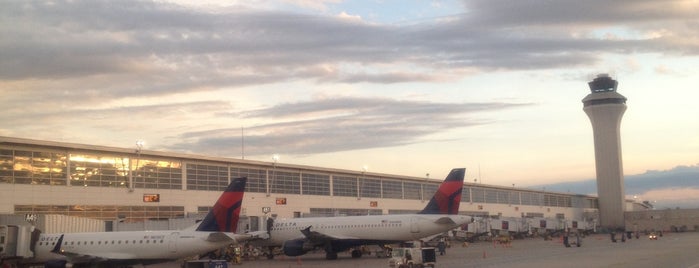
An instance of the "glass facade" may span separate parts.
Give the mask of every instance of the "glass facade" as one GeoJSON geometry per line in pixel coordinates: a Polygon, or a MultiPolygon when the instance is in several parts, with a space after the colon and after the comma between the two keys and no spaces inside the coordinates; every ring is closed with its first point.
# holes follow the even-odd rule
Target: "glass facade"
{"type": "Polygon", "coordinates": [[[247,177],[246,192],[267,193],[267,171],[263,169],[241,168],[237,168],[231,167],[230,172],[232,178],[247,177]]]}
{"type": "Polygon", "coordinates": [[[197,164],[188,164],[186,166],[187,188],[189,190],[224,191],[229,183],[229,179],[228,168],[225,166],[220,166],[197,164]]]}
{"type": "Polygon", "coordinates": [[[92,187],[128,187],[128,180],[129,172],[128,167],[129,159],[115,156],[100,156],[92,154],[70,154],[70,185],[92,187]]]}
{"type": "Polygon", "coordinates": [[[66,153],[19,150],[0,149],[0,183],[11,183],[41,185],[67,185],[67,162],[66,153]]]}
{"type": "Polygon", "coordinates": [[[358,180],[360,185],[359,187],[360,189],[360,193],[361,197],[378,198],[380,198],[382,190],[381,189],[381,181],[378,179],[374,179],[362,178],[358,180]]]}
{"type": "Polygon", "coordinates": [[[185,214],[183,206],[128,206],[106,205],[14,205],[15,214],[54,214],[83,217],[98,219],[108,220],[125,219],[131,221],[141,221],[149,219],[183,218],[185,214]]]}
{"type": "Polygon", "coordinates": [[[416,214],[420,212],[420,210],[404,210],[392,209],[388,211],[388,214],[416,214]]]}
{"type": "Polygon", "coordinates": [[[485,191],[483,188],[477,187],[473,187],[472,186],[471,191],[472,202],[479,203],[485,203],[485,191]]]}
{"type": "MultiPolygon", "coordinates": [[[[196,190],[219,192],[225,189],[232,178],[247,177],[246,191],[256,193],[271,193],[280,194],[420,200],[429,200],[437,190],[439,181],[403,180],[396,178],[373,178],[351,173],[321,174],[280,167],[272,164],[266,165],[191,159],[183,160],[121,152],[78,150],[59,150],[54,147],[7,146],[0,143],[0,184],[13,184],[96,187],[129,187],[129,181],[133,181],[133,188],[156,189],[196,190]]],[[[502,204],[518,204],[532,206],[567,207],[580,206],[587,208],[598,208],[597,199],[587,197],[575,203],[570,195],[480,186],[464,186],[462,193],[462,202],[502,204]]],[[[138,206],[36,205],[15,205],[16,213],[52,213],[112,219],[123,216],[131,218],[149,218],[178,217],[184,214],[184,208],[176,206],[138,206]]],[[[366,215],[383,211],[380,209],[337,209],[323,210],[317,208],[317,214],[366,215]]]]}
{"type": "Polygon", "coordinates": [[[300,172],[292,172],[286,171],[274,170],[271,175],[270,182],[270,193],[291,194],[301,194],[301,185],[300,172]]]}
{"type": "Polygon", "coordinates": [[[570,196],[556,195],[548,194],[544,194],[544,206],[563,207],[572,207],[572,199],[570,196]]]}
{"type": "Polygon", "coordinates": [[[497,203],[502,204],[512,204],[512,201],[510,201],[509,191],[500,190],[496,190],[498,191],[495,191],[497,195],[497,203]]]}
{"type": "Polygon", "coordinates": [[[418,183],[408,182],[404,182],[403,185],[403,199],[421,200],[422,198],[422,184],[418,183]]]}
{"type": "Polygon", "coordinates": [[[201,215],[205,215],[214,208],[212,207],[214,206],[198,206],[197,209],[197,213],[201,215]]]}
{"type": "Polygon", "coordinates": [[[137,188],[162,189],[182,189],[182,169],[181,162],[177,161],[146,159],[136,159],[134,162],[132,159],[133,175],[134,186],[137,188]]]}
{"type": "Polygon", "coordinates": [[[437,191],[440,184],[423,184],[424,198],[424,200],[428,200],[428,202],[437,191]]]}
{"type": "Polygon", "coordinates": [[[461,202],[471,202],[471,195],[470,188],[466,187],[465,186],[462,190],[461,202]]]}
{"type": "Polygon", "coordinates": [[[302,176],[302,191],[304,195],[317,195],[330,196],[330,177],[327,175],[310,174],[304,173],[302,176]]]}
{"type": "Polygon", "coordinates": [[[13,150],[4,149],[0,149],[0,183],[14,183],[14,163],[13,150]]]}
{"type": "Polygon", "coordinates": [[[358,209],[324,208],[310,208],[310,214],[314,217],[324,217],[347,216],[352,216],[373,215],[382,215],[382,209],[358,209]]]}
{"type": "Polygon", "coordinates": [[[382,180],[382,198],[402,199],[403,197],[403,187],[402,182],[398,181],[388,180],[382,180]]]}
{"type": "Polygon", "coordinates": [[[357,178],[353,177],[333,176],[333,195],[335,196],[358,197],[357,190],[357,178]]]}
{"type": "Polygon", "coordinates": [[[521,200],[521,204],[523,205],[542,206],[543,204],[541,198],[541,194],[537,193],[529,192],[523,192],[521,193],[520,194],[521,200]]]}

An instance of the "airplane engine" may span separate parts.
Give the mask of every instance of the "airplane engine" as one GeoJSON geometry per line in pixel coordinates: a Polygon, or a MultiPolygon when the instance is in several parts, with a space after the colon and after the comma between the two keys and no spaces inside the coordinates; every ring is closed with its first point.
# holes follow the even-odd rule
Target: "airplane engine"
{"type": "Polygon", "coordinates": [[[306,254],[309,251],[314,249],[313,245],[303,238],[288,240],[283,243],[282,247],[284,255],[291,256],[298,256],[306,254]]]}

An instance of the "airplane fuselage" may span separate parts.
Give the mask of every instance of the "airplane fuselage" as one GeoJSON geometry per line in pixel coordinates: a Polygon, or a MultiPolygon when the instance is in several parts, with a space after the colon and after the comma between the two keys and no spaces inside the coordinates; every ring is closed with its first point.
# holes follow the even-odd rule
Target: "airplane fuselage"
{"type": "Polygon", "coordinates": [[[35,252],[35,261],[42,261],[64,259],[69,255],[72,263],[98,261],[112,261],[117,262],[124,261],[134,263],[153,263],[182,258],[221,248],[233,242],[232,240],[206,241],[211,232],[182,231],[135,231],[131,232],[70,233],[62,234],[41,234],[37,242],[35,252]],[[62,235],[63,237],[59,250],[61,254],[52,252],[62,235]]]}
{"type": "Polygon", "coordinates": [[[42,262],[58,260],[64,260],[69,264],[103,262],[126,265],[131,264],[150,264],[202,254],[218,249],[237,242],[254,238],[247,234],[237,234],[233,233],[237,228],[247,177],[234,178],[199,225],[184,230],[156,231],[108,232],[76,233],[40,234],[34,245],[34,259],[29,262],[42,262]]]}
{"type": "Polygon", "coordinates": [[[471,217],[458,215],[404,214],[406,215],[381,215],[359,216],[333,217],[284,219],[275,221],[270,233],[270,238],[267,242],[272,246],[280,246],[286,241],[305,237],[301,231],[310,226],[312,231],[321,233],[328,236],[342,239],[363,240],[370,244],[375,241],[396,242],[414,240],[441,233],[471,222],[471,217]]]}

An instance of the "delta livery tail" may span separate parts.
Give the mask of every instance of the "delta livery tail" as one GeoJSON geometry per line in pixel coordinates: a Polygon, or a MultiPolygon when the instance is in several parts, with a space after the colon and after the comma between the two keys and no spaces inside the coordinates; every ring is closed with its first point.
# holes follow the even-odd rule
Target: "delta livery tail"
{"type": "Polygon", "coordinates": [[[458,214],[461,198],[465,173],[465,168],[460,168],[458,169],[453,169],[426,206],[419,214],[445,214],[454,215],[458,214]]]}
{"type": "Polygon", "coordinates": [[[472,217],[458,214],[465,173],[465,169],[459,168],[452,170],[423,210],[415,214],[376,215],[360,216],[298,218],[277,220],[271,223],[269,239],[264,241],[271,251],[273,247],[280,247],[286,256],[298,256],[319,248],[326,250],[326,259],[336,259],[338,253],[350,249],[353,258],[359,258],[362,254],[360,247],[366,245],[385,245],[424,238],[451,230],[473,221],[472,217]]]}
{"type": "Polygon", "coordinates": [[[237,229],[247,178],[243,177],[234,180],[223,193],[219,198],[210,212],[206,216],[196,230],[197,231],[210,232],[235,232],[237,229]]]}
{"type": "Polygon", "coordinates": [[[106,263],[110,265],[125,266],[139,264],[145,265],[175,260],[205,253],[224,247],[230,244],[260,238],[245,234],[235,234],[240,214],[247,177],[234,179],[214,205],[212,209],[198,227],[184,230],[112,232],[49,234],[41,234],[36,247],[35,261],[52,262],[61,261],[65,264],[106,263]]]}

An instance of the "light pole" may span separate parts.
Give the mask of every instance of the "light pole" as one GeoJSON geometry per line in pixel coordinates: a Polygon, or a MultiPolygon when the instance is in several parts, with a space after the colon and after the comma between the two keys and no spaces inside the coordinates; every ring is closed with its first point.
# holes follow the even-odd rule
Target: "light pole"
{"type": "Polygon", "coordinates": [[[426,173],[425,175],[426,179],[425,180],[425,184],[422,184],[420,188],[421,192],[421,202],[425,203],[425,193],[424,188],[426,184],[429,180],[429,173],[426,173]]]}
{"type": "Polygon", "coordinates": [[[271,189],[273,185],[270,184],[271,181],[273,183],[276,170],[276,165],[280,158],[281,157],[277,154],[273,154],[272,157],[273,163],[273,167],[272,176],[271,174],[272,179],[270,181],[268,178],[268,183],[266,196],[269,197],[270,195],[271,189]]]}
{"type": "Polygon", "coordinates": [[[362,171],[361,173],[362,175],[359,182],[357,184],[357,200],[361,200],[361,190],[362,184],[365,178],[365,174],[368,170],[368,166],[367,165],[363,165],[362,167],[362,171]]]}
{"type": "MultiPolygon", "coordinates": [[[[140,158],[141,158],[141,153],[142,149],[145,144],[145,141],[139,139],[136,143],[136,149],[135,151],[137,155],[136,161],[136,165],[134,169],[138,170],[140,158]]],[[[128,188],[129,192],[133,192],[134,190],[134,186],[132,170],[130,169],[129,183],[128,188]]],[[[135,174],[138,175],[138,174],[139,173],[135,174]]]]}

